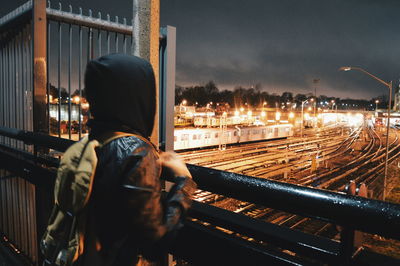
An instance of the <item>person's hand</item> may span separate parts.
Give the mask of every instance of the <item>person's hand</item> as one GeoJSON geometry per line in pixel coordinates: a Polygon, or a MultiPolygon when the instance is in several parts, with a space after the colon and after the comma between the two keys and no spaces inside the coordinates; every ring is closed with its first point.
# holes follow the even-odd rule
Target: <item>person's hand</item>
{"type": "Polygon", "coordinates": [[[161,152],[160,155],[159,159],[163,169],[163,175],[167,175],[169,177],[187,177],[191,178],[191,175],[186,165],[182,160],[178,158],[176,153],[170,152],[161,152]]]}

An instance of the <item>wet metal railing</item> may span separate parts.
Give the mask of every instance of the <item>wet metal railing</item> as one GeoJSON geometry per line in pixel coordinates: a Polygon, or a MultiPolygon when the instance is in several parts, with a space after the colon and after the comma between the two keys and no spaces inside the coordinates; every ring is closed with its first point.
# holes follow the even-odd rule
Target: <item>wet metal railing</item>
{"type": "Polygon", "coordinates": [[[49,116],[49,126],[48,130],[50,134],[65,138],[79,140],[83,134],[87,133],[86,122],[88,118],[88,104],[82,94],[84,68],[88,61],[94,58],[111,53],[125,53],[129,54],[133,51],[132,30],[132,26],[127,24],[126,18],[122,18],[122,24],[117,16],[113,22],[108,13],[103,20],[100,11],[95,17],[90,9],[85,16],[81,8],[78,9],[78,13],[74,13],[71,5],[68,6],[68,11],[63,10],[60,2],[57,9],[52,9],[50,0],[46,9],[47,19],[47,74],[48,78],[47,89],[47,108],[49,116]]]}
{"type": "MultiPolygon", "coordinates": [[[[112,20],[108,14],[103,19],[100,13],[93,17],[91,9],[84,14],[81,8],[74,9],[69,5],[65,11],[59,3],[55,9],[50,1],[40,0],[30,0],[0,19],[0,126],[33,132],[39,132],[65,138],[78,140],[87,132],[88,106],[83,94],[83,72],[87,61],[95,57],[114,52],[131,54],[132,49],[132,27],[125,18],[120,21],[118,17],[112,20]]],[[[0,169],[0,235],[12,244],[35,265],[39,261],[37,245],[38,236],[44,228],[42,219],[45,215],[47,198],[43,198],[39,188],[22,178],[4,169],[0,169]]],[[[17,139],[0,135],[0,145],[33,154],[42,151],[17,139]]]]}
{"type": "MultiPolygon", "coordinates": [[[[190,220],[186,222],[187,228],[177,237],[181,244],[176,245],[170,250],[173,254],[186,259],[199,262],[205,259],[194,250],[187,249],[185,243],[192,237],[196,237],[197,244],[201,242],[210,253],[215,252],[213,242],[223,244],[219,249],[220,254],[230,254],[233,249],[258,258],[245,258],[250,261],[269,260],[295,264],[301,262],[298,257],[280,253],[267,248],[261,245],[247,242],[239,237],[223,233],[203,224],[212,224],[261,241],[270,243],[298,254],[302,254],[326,263],[348,263],[352,261],[354,251],[351,234],[355,230],[376,234],[389,238],[400,240],[400,235],[398,229],[400,225],[400,205],[386,202],[322,190],[305,187],[206,168],[193,165],[189,165],[189,169],[199,188],[245,201],[332,223],[343,227],[343,231],[347,230],[349,239],[342,239],[338,242],[267,223],[201,203],[195,203],[189,215],[202,223],[198,224],[190,220]]],[[[53,169],[58,163],[42,157],[32,158],[16,150],[8,152],[6,147],[0,147],[0,158],[8,158],[9,165],[1,165],[6,168],[13,168],[13,164],[22,164],[26,169],[25,178],[30,178],[32,182],[41,187],[51,188],[54,181],[54,170],[45,170],[44,165],[53,169]]],[[[31,132],[0,127],[0,135],[11,137],[23,141],[27,144],[35,144],[64,152],[73,141],[31,132]]],[[[231,258],[218,257],[217,260],[235,262],[233,254],[231,258]]]]}
{"type": "MultiPolygon", "coordinates": [[[[34,131],[33,114],[33,58],[32,25],[32,2],[30,1],[0,19],[0,125],[25,130],[34,131]]],[[[34,185],[8,171],[0,169],[0,234],[18,245],[25,255],[37,262],[36,229],[36,210],[35,191],[34,185]]],[[[3,135],[0,139],[0,143],[27,152],[33,152],[32,147],[24,144],[23,142],[3,135]]]]}

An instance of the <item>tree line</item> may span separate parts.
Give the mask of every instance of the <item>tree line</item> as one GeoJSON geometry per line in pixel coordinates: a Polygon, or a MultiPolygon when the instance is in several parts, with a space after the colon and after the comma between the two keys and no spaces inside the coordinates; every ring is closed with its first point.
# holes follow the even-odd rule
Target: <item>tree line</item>
{"type": "MultiPolygon", "coordinates": [[[[261,88],[263,87],[259,84],[253,87],[247,88],[240,86],[235,87],[233,90],[219,90],[215,82],[210,81],[204,85],[189,86],[189,87],[176,86],[175,91],[175,104],[177,105],[181,104],[185,100],[187,105],[196,105],[200,107],[205,106],[211,102],[214,103],[227,103],[232,107],[238,107],[248,105],[255,107],[267,106],[268,107],[278,107],[282,105],[286,105],[290,103],[290,105],[296,104],[297,107],[300,107],[302,102],[315,96],[311,93],[305,94],[294,94],[288,91],[284,92],[280,95],[275,93],[269,93],[261,88]]],[[[379,100],[379,108],[386,106],[387,100],[382,96],[370,100],[356,99],[343,99],[336,97],[330,97],[323,95],[318,95],[317,100],[319,107],[323,101],[323,103],[327,102],[329,105],[333,100],[338,107],[338,109],[355,109],[372,110],[376,108],[375,100],[379,100]]]]}

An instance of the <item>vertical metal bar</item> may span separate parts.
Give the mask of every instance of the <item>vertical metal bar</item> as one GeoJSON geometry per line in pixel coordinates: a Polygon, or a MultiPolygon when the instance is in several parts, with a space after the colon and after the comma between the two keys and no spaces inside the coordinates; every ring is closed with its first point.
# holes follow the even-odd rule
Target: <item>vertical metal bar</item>
{"type": "MultiPolygon", "coordinates": [[[[125,34],[123,34],[123,51],[125,55],[127,52],[127,35],[125,34]]],[[[127,24],[127,22],[126,18],[123,18],[123,23],[126,27],[127,24]]]]}
{"type": "Polygon", "coordinates": [[[119,42],[118,33],[115,33],[115,50],[117,54],[119,51],[119,42]]]}
{"type": "MultiPolygon", "coordinates": [[[[115,34],[115,52],[118,53],[119,51],[119,41],[118,34],[117,32],[113,33],[115,34]]],[[[117,15],[115,18],[115,21],[118,25],[119,21],[119,17],[117,15]]]]}
{"type": "Polygon", "coordinates": [[[81,139],[82,135],[82,121],[81,117],[82,111],[82,104],[81,106],[82,98],[82,85],[81,87],[82,82],[81,78],[82,74],[82,28],[83,27],[79,26],[79,53],[78,58],[79,62],[78,71],[78,77],[79,95],[80,98],[79,103],[79,139],[81,139]]]}
{"type": "Polygon", "coordinates": [[[130,54],[133,55],[134,55],[135,44],[133,36],[131,36],[130,39],[130,46],[131,50],[130,48],[130,54]]]}
{"type": "Polygon", "coordinates": [[[127,39],[125,34],[123,34],[123,51],[125,55],[127,52],[127,39]]]}
{"type": "Polygon", "coordinates": [[[107,31],[107,36],[106,34],[107,38],[107,54],[110,54],[110,33],[111,32],[107,31]]]}
{"type": "MultiPolygon", "coordinates": [[[[22,129],[21,125],[20,124],[20,114],[21,110],[20,105],[20,101],[21,97],[20,92],[20,84],[21,80],[20,69],[20,61],[21,59],[19,50],[20,44],[20,32],[16,35],[15,48],[16,61],[15,68],[15,100],[15,122],[16,128],[21,129],[22,129]]],[[[20,149],[21,147],[21,141],[17,141],[17,148],[20,149]]]]}
{"type": "Polygon", "coordinates": [[[26,214],[26,194],[26,193],[24,184],[25,180],[20,178],[18,179],[19,185],[19,189],[21,197],[20,203],[19,206],[19,214],[21,221],[20,227],[21,241],[21,247],[24,253],[26,253],[27,249],[27,242],[26,231],[27,227],[26,220],[27,219],[26,214]]]}
{"type": "Polygon", "coordinates": [[[98,47],[98,56],[101,57],[102,55],[102,42],[101,44],[102,40],[102,37],[101,30],[98,30],[98,41],[97,39],[98,47]]]}
{"type": "MultiPolygon", "coordinates": [[[[15,37],[14,45],[15,61],[15,77],[14,75],[15,83],[15,94],[14,92],[15,100],[15,128],[22,129],[20,116],[21,112],[21,108],[20,104],[22,96],[20,92],[21,90],[21,56],[20,52],[21,40],[21,30],[15,37]]],[[[15,208],[15,221],[14,221],[16,229],[16,242],[19,247],[22,247],[23,243],[22,238],[22,223],[23,219],[21,207],[22,200],[22,196],[20,186],[20,178],[13,178],[13,192],[15,200],[14,206],[15,208]]],[[[20,149],[22,145],[22,141],[16,141],[16,148],[20,149]]]]}
{"type": "Polygon", "coordinates": [[[161,65],[160,77],[163,77],[160,81],[160,91],[159,93],[160,97],[159,102],[160,118],[161,122],[160,127],[160,142],[165,151],[174,151],[174,117],[174,104],[175,80],[176,58],[176,28],[174,27],[168,26],[162,30],[162,32],[166,39],[165,45],[161,56],[163,59],[163,65],[161,65]]]}
{"type": "Polygon", "coordinates": [[[71,122],[71,66],[72,48],[72,26],[73,25],[69,24],[69,47],[68,66],[68,129],[69,139],[73,138],[72,137],[71,122]]]}
{"type": "MultiPolygon", "coordinates": [[[[10,80],[10,76],[11,76],[9,67],[11,63],[10,56],[10,45],[8,42],[7,47],[7,61],[6,68],[7,82],[6,86],[7,94],[7,100],[6,104],[7,108],[6,107],[7,117],[7,121],[6,125],[7,127],[11,127],[10,122],[10,111],[11,113],[10,100],[11,96],[10,95],[10,86],[11,88],[10,80]]],[[[7,145],[11,145],[11,139],[9,138],[7,138],[7,145]]]]}
{"type": "Polygon", "coordinates": [[[33,108],[34,118],[34,131],[37,132],[47,133],[48,125],[47,127],[46,106],[46,85],[47,81],[46,68],[46,49],[47,51],[46,32],[47,21],[46,14],[46,0],[37,0],[33,2],[33,46],[34,52],[33,56],[34,60],[34,79],[33,83],[34,89],[34,104],[33,108]]]}
{"type": "MultiPolygon", "coordinates": [[[[97,39],[98,47],[98,57],[101,57],[102,55],[102,42],[101,44],[102,39],[101,34],[102,36],[101,31],[99,28],[98,33],[98,41],[97,39]]],[[[101,20],[101,12],[98,12],[98,19],[101,20]]]]}
{"type": "MultiPolygon", "coordinates": [[[[3,65],[4,56],[3,52],[4,52],[3,46],[0,42],[0,66],[2,70],[1,72],[0,70],[0,102],[1,106],[0,107],[1,111],[0,118],[0,125],[3,126],[4,126],[4,118],[5,112],[4,103],[5,99],[4,90],[4,63],[3,65]]],[[[0,143],[4,144],[4,136],[0,136],[0,143]]],[[[0,207],[1,209],[1,205],[0,203],[0,207]]],[[[1,200],[1,195],[0,198],[1,200]]],[[[1,218],[0,221],[1,223],[1,218]]],[[[1,183],[0,185],[1,187],[1,183]]],[[[1,190],[0,192],[1,194],[1,190]]]]}
{"type": "MultiPolygon", "coordinates": [[[[1,109],[0,120],[1,118],[0,122],[1,126],[5,126],[4,122],[5,118],[5,109],[4,102],[5,104],[4,85],[4,72],[5,74],[4,67],[4,49],[2,44],[0,42],[0,63],[1,69],[4,71],[0,71],[0,100],[1,104],[0,109],[1,109]]],[[[0,136],[0,143],[3,143],[4,145],[4,136],[0,136]]]]}
{"type": "Polygon", "coordinates": [[[61,68],[62,42],[62,31],[61,24],[59,21],[58,26],[59,39],[58,42],[58,77],[57,75],[58,81],[58,136],[61,137],[61,110],[62,106],[61,91],[61,68]]]}
{"type": "MultiPolygon", "coordinates": [[[[28,47],[28,65],[29,81],[28,86],[29,90],[28,93],[28,97],[26,103],[28,107],[27,110],[29,131],[33,131],[34,127],[33,117],[33,113],[31,111],[33,108],[33,93],[34,95],[33,88],[34,88],[33,83],[34,76],[33,55],[33,46],[32,35],[33,25],[29,23],[29,28],[28,43],[27,41],[28,47]]],[[[30,145],[29,149],[32,153],[33,150],[31,146],[30,145]]]]}
{"type": "MultiPolygon", "coordinates": [[[[106,34],[107,38],[107,54],[110,54],[110,33],[111,32],[107,31],[107,36],[106,34]]],[[[110,22],[110,16],[111,15],[107,14],[107,20],[109,24],[110,22]]]]}
{"type": "Polygon", "coordinates": [[[88,48],[87,57],[87,61],[91,60],[93,57],[93,29],[91,28],[89,28],[88,33],[88,48]]]}
{"type": "MultiPolygon", "coordinates": [[[[3,80],[4,87],[3,91],[4,101],[3,100],[4,106],[4,120],[3,125],[6,126],[7,126],[7,118],[8,114],[7,105],[7,83],[7,47],[6,44],[3,48],[4,57],[3,60],[3,68],[4,82],[3,80]]],[[[5,137],[4,140],[4,144],[8,145],[7,144],[8,138],[5,137]]]]}
{"type": "MultiPolygon", "coordinates": [[[[11,69],[10,70],[11,60],[11,52],[10,43],[7,43],[7,69],[6,67],[7,75],[7,110],[6,108],[7,114],[7,126],[10,127],[11,127],[10,118],[11,120],[11,106],[10,102],[11,98],[11,76],[12,74],[10,73],[11,69]]],[[[11,146],[11,139],[9,138],[7,138],[7,144],[11,146]]]]}
{"type": "MultiPolygon", "coordinates": [[[[4,207],[5,202],[6,198],[5,200],[4,190],[3,179],[0,179],[0,228],[1,226],[3,233],[5,229],[5,205],[4,207]]],[[[5,175],[4,171],[0,169],[0,177],[2,177],[5,175]]],[[[0,51],[3,52],[3,50],[0,51]]]]}
{"type": "MultiPolygon", "coordinates": [[[[36,202],[35,200],[31,200],[30,202],[29,200],[30,206],[31,214],[29,218],[31,218],[30,225],[31,230],[36,229],[32,232],[31,233],[31,244],[30,242],[31,248],[31,252],[30,256],[33,261],[36,262],[37,260],[37,233],[37,229],[36,210],[36,202]]],[[[31,199],[36,199],[36,195],[35,190],[36,192],[34,185],[30,184],[30,195],[27,197],[31,199]]]]}
{"type": "MultiPolygon", "coordinates": [[[[14,43],[13,45],[14,39],[9,42],[10,47],[9,48],[10,54],[10,58],[9,63],[10,61],[9,68],[9,83],[9,102],[10,106],[9,111],[9,124],[12,129],[14,126],[14,100],[14,84],[15,80],[14,73],[14,68],[15,64],[14,59],[14,48],[13,50],[14,43]]],[[[15,139],[10,139],[10,145],[15,148],[15,139]]]]}
{"type": "Polygon", "coordinates": [[[47,68],[47,70],[46,68],[48,78],[47,83],[47,87],[46,91],[47,97],[47,106],[48,126],[48,130],[49,134],[53,133],[51,132],[50,107],[50,91],[51,93],[50,84],[50,70],[49,66],[51,61],[50,53],[51,49],[51,40],[50,42],[51,34],[51,24],[49,21],[47,24],[47,47],[46,51],[47,55],[47,65],[46,63],[47,68]]]}

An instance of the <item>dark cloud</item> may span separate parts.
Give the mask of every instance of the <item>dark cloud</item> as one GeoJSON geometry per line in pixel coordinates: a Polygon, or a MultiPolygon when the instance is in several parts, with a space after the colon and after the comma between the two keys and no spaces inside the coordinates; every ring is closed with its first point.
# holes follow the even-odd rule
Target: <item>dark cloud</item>
{"type": "MultiPolygon", "coordinates": [[[[260,82],[269,93],[288,91],[304,93],[314,91],[312,79],[319,78],[318,92],[329,95],[341,97],[370,98],[386,93],[385,87],[361,73],[353,72],[337,72],[339,66],[350,65],[362,67],[386,80],[398,80],[400,76],[400,41],[398,13],[400,9],[400,0],[339,0],[331,1],[309,0],[231,0],[227,1],[205,0],[200,1],[176,0],[161,0],[161,25],[177,26],[177,83],[183,85],[192,85],[213,80],[222,88],[231,89],[238,85],[251,86],[260,82]]],[[[72,4],[75,11],[82,5],[85,14],[92,7],[94,15],[101,11],[104,18],[107,13],[114,16],[131,18],[132,0],[116,0],[111,2],[104,0],[63,0],[63,7],[72,4]]],[[[0,16],[26,1],[15,0],[3,2],[0,8],[0,16]]],[[[56,7],[58,2],[52,2],[52,6],[56,7]]]]}
{"type": "Polygon", "coordinates": [[[313,91],[313,78],[319,78],[318,91],[325,94],[343,97],[369,98],[386,93],[386,87],[360,73],[351,72],[347,73],[336,71],[342,65],[352,65],[362,67],[386,80],[399,79],[399,52],[400,37],[397,32],[400,24],[396,18],[400,5],[398,1],[339,0],[333,1],[304,0],[300,1],[291,0],[261,1],[193,1],[174,0],[162,2],[162,23],[177,26],[178,45],[177,56],[177,82],[182,84],[201,83],[211,79],[224,88],[232,88],[236,85],[250,85],[261,82],[264,88],[272,92],[281,92],[287,90],[298,92],[313,91]]]}

